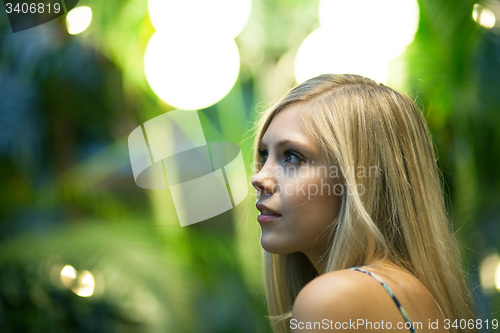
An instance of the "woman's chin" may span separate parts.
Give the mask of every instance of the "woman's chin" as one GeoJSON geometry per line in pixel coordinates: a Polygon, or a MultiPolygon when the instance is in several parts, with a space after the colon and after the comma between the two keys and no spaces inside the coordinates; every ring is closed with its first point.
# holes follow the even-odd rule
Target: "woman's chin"
{"type": "Polygon", "coordinates": [[[261,245],[264,250],[270,253],[277,254],[289,254],[297,251],[292,251],[284,244],[278,240],[274,237],[268,237],[271,235],[265,235],[263,234],[261,238],[261,245]]]}

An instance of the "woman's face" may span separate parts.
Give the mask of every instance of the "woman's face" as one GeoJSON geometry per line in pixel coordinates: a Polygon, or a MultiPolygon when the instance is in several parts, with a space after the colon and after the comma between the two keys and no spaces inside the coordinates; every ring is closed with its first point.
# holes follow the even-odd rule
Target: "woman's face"
{"type": "Polygon", "coordinates": [[[328,246],[329,227],[338,215],[340,198],[333,187],[335,180],[330,178],[332,168],[325,165],[322,160],[322,155],[320,150],[306,133],[299,117],[299,113],[306,105],[294,104],[277,113],[264,134],[260,143],[259,152],[263,160],[263,165],[261,169],[252,179],[252,184],[257,190],[257,208],[261,212],[257,219],[262,229],[261,244],[265,250],[272,253],[287,254],[298,252],[305,253],[313,263],[324,254],[328,246]]]}

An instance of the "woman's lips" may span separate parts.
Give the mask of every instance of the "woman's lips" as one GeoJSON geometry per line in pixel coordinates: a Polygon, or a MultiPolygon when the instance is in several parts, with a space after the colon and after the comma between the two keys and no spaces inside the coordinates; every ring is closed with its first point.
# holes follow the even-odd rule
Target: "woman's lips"
{"type": "Polygon", "coordinates": [[[281,216],[274,215],[270,215],[260,214],[259,216],[258,214],[257,221],[260,223],[264,223],[273,221],[281,217],[281,216]]]}
{"type": "Polygon", "coordinates": [[[262,213],[257,217],[258,222],[262,223],[266,222],[270,222],[277,219],[281,217],[281,215],[268,207],[261,203],[257,203],[256,205],[257,209],[262,213]]]}

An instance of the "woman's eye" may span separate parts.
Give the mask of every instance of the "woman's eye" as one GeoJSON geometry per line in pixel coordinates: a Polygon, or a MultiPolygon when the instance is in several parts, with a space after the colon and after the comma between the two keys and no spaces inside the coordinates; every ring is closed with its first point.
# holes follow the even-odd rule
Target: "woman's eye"
{"type": "Polygon", "coordinates": [[[294,164],[301,164],[303,161],[304,163],[304,158],[299,154],[295,152],[291,151],[287,151],[284,153],[285,157],[285,163],[294,164]]]}
{"type": "Polygon", "coordinates": [[[269,153],[265,150],[259,150],[258,152],[262,160],[261,159],[261,164],[264,165],[267,160],[268,154],[269,153]]]}
{"type": "MultiPolygon", "coordinates": [[[[300,154],[296,152],[292,151],[286,151],[283,153],[284,157],[284,163],[287,164],[299,165],[305,161],[305,158],[300,154]]],[[[261,149],[262,150],[258,150],[259,155],[261,159],[260,163],[262,167],[266,162],[268,158],[268,151],[261,149]]]]}

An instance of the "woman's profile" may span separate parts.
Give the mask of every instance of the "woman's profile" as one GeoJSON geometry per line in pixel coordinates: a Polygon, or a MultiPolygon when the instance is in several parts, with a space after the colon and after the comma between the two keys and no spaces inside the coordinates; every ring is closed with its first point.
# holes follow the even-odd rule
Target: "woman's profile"
{"type": "Polygon", "coordinates": [[[255,152],[256,169],[251,181],[257,192],[258,221],[262,229],[261,243],[264,250],[265,288],[274,332],[475,332],[472,302],[459,261],[459,256],[445,207],[441,181],[430,136],[423,116],[410,98],[386,86],[356,75],[321,75],[296,86],[260,117],[256,125],[255,152]]]}

